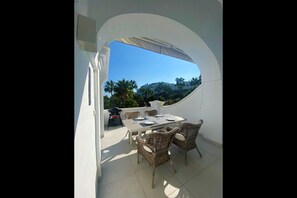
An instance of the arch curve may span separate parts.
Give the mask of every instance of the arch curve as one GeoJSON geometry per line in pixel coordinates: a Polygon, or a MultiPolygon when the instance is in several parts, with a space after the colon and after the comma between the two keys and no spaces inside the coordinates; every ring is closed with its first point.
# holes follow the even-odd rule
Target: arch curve
{"type": "Polygon", "coordinates": [[[97,50],[98,51],[107,43],[119,38],[128,37],[145,37],[158,39],[170,43],[184,51],[188,55],[189,55],[199,68],[202,76],[203,82],[215,81],[221,79],[221,71],[217,59],[204,41],[195,33],[184,25],[169,18],[154,14],[140,13],[130,13],[128,14],[122,14],[111,18],[104,23],[97,33],[97,37],[98,41],[97,50]]]}

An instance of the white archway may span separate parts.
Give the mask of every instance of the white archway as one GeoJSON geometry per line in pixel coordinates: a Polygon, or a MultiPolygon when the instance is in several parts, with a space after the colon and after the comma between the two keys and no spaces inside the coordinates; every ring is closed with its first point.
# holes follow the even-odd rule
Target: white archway
{"type": "MultiPolygon", "coordinates": [[[[192,59],[199,67],[202,77],[201,104],[191,108],[199,112],[199,116],[203,117],[205,122],[203,129],[201,131],[204,135],[208,139],[222,144],[222,73],[217,60],[211,50],[201,38],[194,32],[182,24],[168,18],[159,15],[142,13],[130,13],[116,16],[111,18],[105,22],[98,32],[97,36],[98,42],[97,48],[98,52],[110,42],[118,38],[131,37],[145,37],[158,39],[172,44],[183,51],[192,58],[192,59]]],[[[181,109],[189,108],[189,105],[183,103],[178,107],[181,109]]],[[[101,118],[101,131],[103,131],[103,121],[101,118]]]]}
{"type": "MultiPolygon", "coordinates": [[[[203,129],[205,129],[205,137],[218,143],[222,143],[222,72],[220,71],[220,67],[217,60],[211,50],[201,38],[194,32],[182,24],[171,19],[159,15],[143,13],[130,13],[128,14],[124,14],[113,17],[106,21],[99,30],[97,35],[98,43],[97,47],[98,52],[107,44],[115,39],[127,37],[145,37],[158,39],[172,44],[182,50],[192,58],[192,59],[199,67],[202,77],[202,88],[201,97],[203,102],[201,103],[200,107],[194,107],[198,111],[200,111],[201,115],[205,120],[205,124],[203,129]]],[[[184,108],[187,104],[182,104],[179,108],[184,108]]]]}
{"type": "Polygon", "coordinates": [[[172,44],[181,49],[194,60],[194,62],[198,65],[203,77],[203,82],[216,81],[221,79],[221,73],[219,65],[214,55],[210,49],[201,38],[187,27],[171,19],[159,15],[140,13],[132,13],[115,16],[105,22],[98,32],[97,37],[98,41],[97,50],[98,52],[105,44],[118,38],[129,37],[142,37],[155,38],[172,44]]]}

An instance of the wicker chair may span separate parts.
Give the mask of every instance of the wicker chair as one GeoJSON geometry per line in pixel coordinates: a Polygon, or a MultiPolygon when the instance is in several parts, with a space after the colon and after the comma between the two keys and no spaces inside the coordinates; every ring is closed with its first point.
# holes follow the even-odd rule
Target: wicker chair
{"type": "Polygon", "coordinates": [[[124,114],[125,118],[125,119],[129,119],[136,118],[140,116],[140,112],[138,111],[134,111],[136,112],[127,112],[124,114]]]}
{"type": "MultiPolygon", "coordinates": [[[[139,117],[141,115],[139,111],[134,111],[136,112],[126,112],[124,115],[126,120],[129,119],[131,119],[139,117]]],[[[131,137],[132,139],[132,136],[138,135],[138,132],[132,132],[132,134],[129,134],[129,142],[132,142],[131,137]]],[[[124,139],[129,132],[129,130],[128,130],[124,137],[124,139]]]]}
{"type": "MultiPolygon", "coordinates": [[[[184,150],[185,154],[185,165],[187,165],[187,151],[191,150],[195,148],[196,148],[201,158],[202,156],[202,155],[198,148],[196,143],[196,139],[197,137],[202,124],[203,124],[203,120],[201,119],[200,118],[199,123],[195,124],[191,123],[183,123],[181,124],[179,132],[175,134],[175,139],[174,137],[173,143],[179,147],[184,150]]],[[[171,128],[167,126],[167,130],[171,130],[171,128]]]]}
{"type": "Polygon", "coordinates": [[[149,116],[153,116],[157,115],[157,110],[147,110],[143,113],[145,113],[145,115],[149,116]]]}
{"type": "Polygon", "coordinates": [[[169,149],[173,141],[175,135],[178,131],[179,129],[180,128],[176,127],[171,130],[172,131],[161,130],[148,134],[143,138],[142,138],[138,136],[136,137],[137,145],[137,163],[139,163],[139,154],[140,154],[148,161],[150,165],[153,169],[152,180],[152,188],[154,188],[154,180],[155,168],[160,165],[170,161],[170,165],[172,166],[174,173],[176,173],[176,171],[170,158],[169,149]]]}

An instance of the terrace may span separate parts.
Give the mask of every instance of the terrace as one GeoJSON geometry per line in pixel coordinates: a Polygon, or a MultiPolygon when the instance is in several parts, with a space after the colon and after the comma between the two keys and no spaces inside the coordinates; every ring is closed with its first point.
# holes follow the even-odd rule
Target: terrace
{"type": "Polygon", "coordinates": [[[133,197],[137,198],[144,197],[148,198],[163,197],[201,197],[205,198],[210,197],[222,197],[222,147],[205,139],[202,134],[197,137],[196,142],[203,156],[201,159],[196,149],[188,151],[188,165],[184,165],[184,152],[173,143],[170,150],[173,163],[177,172],[174,175],[168,162],[156,168],[155,177],[155,188],[151,189],[152,170],[147,161],[140,157],[140,163],[137,165],[137,148],[135,143],[129,145],[128,140],[128,136],[124,137],[127,131],[127,127],[115,126],[105,130],[104,138],[101,139],[102,147],[102,179],[98,186],[99,190],[99,196],[104,198],[115,197],[133,197]]]}
{"type": "MultiPolygon", "coordinates": [[[[137,144],[134,142],[131,146],[128,142],[127,128],[122,126],[107,127],[109,111],[104,110],[104,137],[101,138],[101,151],[102,179],[98,187],[100,197],[180,197],[222,197],[222,145],[214,142],[204,137],[205,130],[203,124],[196,140],[198,147],[202,154],[201,159],[196,149],[188,151],[188,165],[184,165],[184,152],[174,144],[171,145],[170,152],[177,174],[173,173],[168,162],[156,168],[155,179],[155,188],[151,189],[152,169],[146,160],[140,157],[140,163],[137,165],[137,144]]],[[[198,88],[182,101],[176,104],[167,106],[163,106],[161,102],[157,101],[151,101],[151,107],[122,108],[121,116],[123,120],[124,112],[135,111],[139,111],[143,116],[145,110],[157,109],[160,113],[169,113],[183,117],[188,120],[184,122],[191,122],[195,123],[194,118],[184,110],[182,111],[177,111],[179,105],[187,103],[184,100],[195,97],[201,92],[201,88],[198,88]]],[[[197,111],[194,117],[199,116],[197,111]]]]}
{"type": "MultiPolygon", "coordinates": [[[[75,62],[74,109],[74,125],[75,131],[74,154],[75,198],[122,197],[196,197],[203,198],[222,197],[222,146],[223,142],[222,95],[222,74],[223,70],[222,55],[222,0],[190,0],[186,3],[178,0],[154,1],[141,1],[133,0],[124,2],[117,0],[102,1],[98,0],[75,0],[74,29],[75,38],[74,43],[75,62]],[[185,98],[178,103],[168,106],[157,106],[158,112],[171,114],[186,118],[188,122],[197,122],[200,118],[204,120],[197,142],[203,156],[201,159],[196,150],[188,151],[188,166],[184,165],[183,152],[173,145],[171,149],[172,158],[177,174],[172,173],[167,163],[156,168],[155,179],[155,189],[150,188],[152,171],[145,160],[141,160],[139,165],[136,161],[136,151],[135,144],[128,145],[128,137],[123,138],[126,132],[126,127],[115,127],[106,129],[108,113],[103,104],[103,84],[107,79],[109,66],[110,50],[109,45],[111,41],[128,38],[145,38],[170,44],[170,48],[182,50],[199,68],[203,77],[201,85],[185,98]]],[[[121,112],[134,110],[136,108],[126,108],[121,112]]],[[[141,113],[148,107],[139,107],[141,113]]]]}

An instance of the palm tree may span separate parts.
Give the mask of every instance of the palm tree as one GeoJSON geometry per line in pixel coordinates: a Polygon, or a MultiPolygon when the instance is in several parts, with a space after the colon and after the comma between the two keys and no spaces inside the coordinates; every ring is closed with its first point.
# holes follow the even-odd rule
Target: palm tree
{"type": "Polygon", "coordinates": [[[195,77],[193,77],[190,82],[190,85],[196,87],[199,85],[199,81],[197,77],[193,78],[195,77]]]}
{"type": "Polygon", "coordinates": [[[147,84],[143,86],[138,90],[145,103],[145,105],[148,105],[149,100],[153,98],[154,94],[153,90],[149,88],[147,84]]]}
{"type": "Polygon", "coordinates": [[[118,81],[115,85],[114,89],[116,94],[115,95],[119,97],[121,100],[121,104],[122,102],[123,107],[125,107],[126,101],[128,98],[133,96],[133,89],[136,89],[137,87],[136,81],[133,80],[127,81],[124,79],[119,81],[118,81]]]}
{"type": "Polygon", "coordinates": [[[111,80],[109,81],[107,81],[105,85],[104,91],[110,93],[111,94],[111,98],[112,96],[114,91],[115,83],[111,80]]]}
{"type": "Polygon", "coordinates": [[[133,91],[133,89],[137,89],[138,87],[135,80],[130,80],[129,82],[132,89],[133,91]]]}

